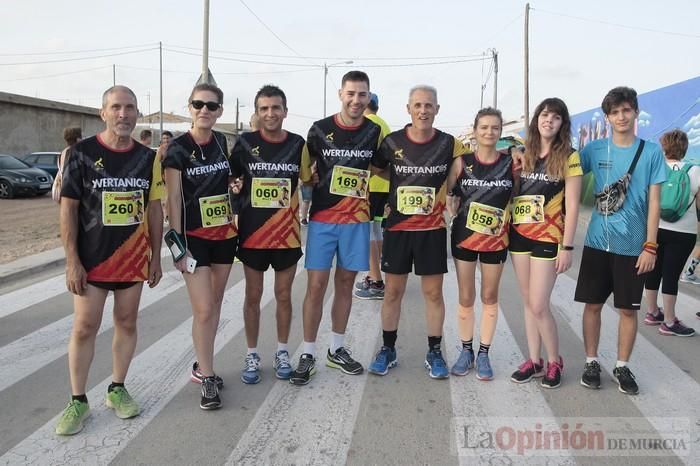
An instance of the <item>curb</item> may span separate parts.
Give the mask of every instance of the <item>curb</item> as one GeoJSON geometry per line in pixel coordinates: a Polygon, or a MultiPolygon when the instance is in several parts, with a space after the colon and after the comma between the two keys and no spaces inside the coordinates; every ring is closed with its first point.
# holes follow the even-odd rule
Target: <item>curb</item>
{"type": "Polygon", "coordinates": [[[0,264],[0,286],[4,286],[21,279],[51,268],[59,267],[65,265],[65,257],[63,248],[57,248],[33,255],[21,258],[15,261],[5,264],[0,264]]]}

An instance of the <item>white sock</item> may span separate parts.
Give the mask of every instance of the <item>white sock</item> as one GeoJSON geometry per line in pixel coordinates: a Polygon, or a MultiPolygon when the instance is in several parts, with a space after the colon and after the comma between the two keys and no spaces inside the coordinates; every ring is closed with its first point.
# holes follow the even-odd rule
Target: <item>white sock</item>
{"type": "Polygon", "coordinates": [[[330,350],[331,354],[334,354],[337,350],[338,349],[344,346],[344,334],[340,334],[333,332],[331,332],[331,337],[330,350]]]}
{"type": "Polygon", "coordinates": [[[666,321],[664,322],[667,327],[671,327],[672,326],[675,324],[675,320],[670,320],[672,321],[666,321]]]}
{"type": "Polygon", "coordinates": [[[316,342],[308,342],[304,341],[303,346],[303,353],[308,354],[309,354],[315,357],[316,349],[316,342]]]}
{"type": "Polygon", "coordinates": [[[627,366],[628,361],[623,361],[617,360],[616,367],[623,367],[627,366]]]}
{"type": "Polygon", "coordinates": [[[257,353],[257,347],[253,347],[255,348],[248,348],[247,350],[247,354],[250,354],[257,353]]]}
{"type": "Polygon", "coordinates": [[[596,357],[586,357],[586,364],[588,364],[594,361],[598,362],[596,361],[598,361],[597,355],[596,357]]]}
{"type": "Polygon", "coordinates": [[[288,345],[289,344],[285,343],[278,342],[277,350],[278,352],[283,351],[287,351],[288,353],[288,345]]]}

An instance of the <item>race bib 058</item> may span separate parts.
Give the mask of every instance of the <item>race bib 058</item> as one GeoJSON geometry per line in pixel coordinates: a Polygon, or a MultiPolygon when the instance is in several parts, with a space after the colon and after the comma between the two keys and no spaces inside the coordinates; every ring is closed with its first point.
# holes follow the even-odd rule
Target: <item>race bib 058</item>
{"type": "Polygon", "coordinates": [[[489,235],[498,235],[501,233],[506,220],[504,210],[499,208],[471,201],[468,213],[466,227],[473,231],[489,235]]]}

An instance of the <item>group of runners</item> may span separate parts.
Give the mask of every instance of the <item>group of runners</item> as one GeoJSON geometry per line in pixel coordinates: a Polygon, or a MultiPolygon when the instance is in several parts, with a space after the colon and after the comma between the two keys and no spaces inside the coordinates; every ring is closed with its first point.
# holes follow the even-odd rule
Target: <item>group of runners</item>
{"type": "Polygon", "coordinates": [[[592,172],[598,199],[586,238],[575,299],[586,304],[583,319],[586,362],[580,384],[599,389],[601,370],[597,355],[603,305],[612,292],[620,316],[618,358],[613,374],[622,392],[635,395],[639,390],[629,366],[645,276],[656,264],[660,184],[666,179],[663,155],[656,144],[635,137],[635,120],[639,111],[635,91],[616,87],[606,95],[601,106],[613,130],[610,139],[592,142],[579,153],[571,148],[571,120],[564,101],[549,97],[538,105],[528,127],[524,150],[499,151],[496,147],[504,125],[500,111],[489,107],[478,111],[474,123],[477,150],[469,152],[458,139],[433,127],[440,108],[436,88],[422,85],[410,89],[408,100],[409,125],[392,133],[363,115],[373,100],[368,75],[361,71],[350,71],[342,77],[339,112],[314,123],[305,139],[282,128],[288,106],[284,92],[276,86],[264,85],[254,97],[258,131],[242,134],[229,153],[225,137],[212,129],[223,110],[223,91],[209,83],[196,85],[187,101],[193,128],[168,142],[162,162],[155,152],[131,139],[138,113],[135,93],[121,85],[104,92],[101,114],[107,129],[72,146],[64,171],[61,208],[61,230],[66,251],[68,288],[74,294],[75,318],[69,349],[72,397],[55,430],[60,435],[79,433],[90,410],[84,390],[107,292],[114,291],[113,383],[108,388],[107,403],[121,419],[136,416],[140,409],[123,385],[136,342],[136,319],[143,282],[155,287],[161,278],[162,198],[167,188],[169,226],[165,239],[187,287],[193,312],[192,337],[196,357],[190,378],[201,385],[200,408],[219,409],[224,382],[214,369],[214,344],[227,281],[235,256],[243,263],[246,285],[243,311],[247,346],[241,380],[249,385],[261,381],[262,352],[257,350],[264,271],[273,267],[278,346],[270,358],[275,377],[303,386],[312,379],[318,361],[317,340],[326,290],[334,267],[330,343],[325,356],[326,365],[353,376],[365,371],[344,343],[358,271],[369,270],[370,247],[382,234],[371,236],[370,220],[386,217],[381,257],[380,281],[383,298],[381,313],[382,343],[367,371],[384,376],[398,363],[396,345],[402,300],[411,271],[420,277],[425,306],[428,345],[425,362],[429,377],[464,376],[473,368],[480,381],[495,377],[488,358],[499,314],[498,293],[502,271],[510,250],[524,306],[528,356],[510,378],[520,384],[539,377],[544,388],[559,387],[564,366],[549,300],[558,274],[571,267],[583,173],[592,172]],[[308,283],[303,304],[303,352],[293,368],[288,346],[292,314],[291,288],[302,253],[297,191],[303,185],[312,192],[304,257],[308,283]],[[457,323],[462,346],[458,359],[449,368],[441,350],[445,310],[442,279],[447,270],[448,227],[444,215],[448,202],[453,212],[450,240],[458,281],[459,305],[457,323]],[[480,263],[480,314],[478,347],[475,342],[476,263],[480,263]],[[388,192],[371,206],[372,179],[386,181],[376,192],[388,192]],[[230,203],[236,194],[238,223],[230,203]]]}

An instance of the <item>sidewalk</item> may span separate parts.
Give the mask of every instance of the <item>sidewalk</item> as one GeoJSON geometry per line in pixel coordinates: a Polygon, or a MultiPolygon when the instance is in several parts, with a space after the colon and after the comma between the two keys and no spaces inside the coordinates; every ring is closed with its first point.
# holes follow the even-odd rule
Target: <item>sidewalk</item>
{"type": "Polygon", "coordinates": [[[54,267],[58,268],[65,264],[64,249],[61,247],[19,259],[15,261],[0,265],[0,286],[6,285],[12,282],[41,272],[54,267]]]}

